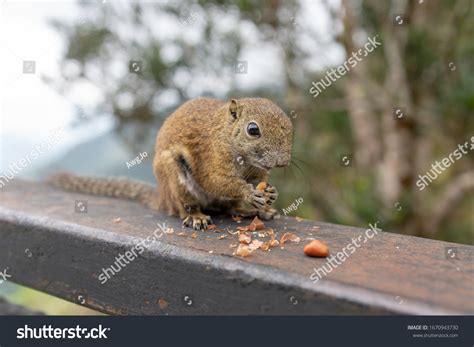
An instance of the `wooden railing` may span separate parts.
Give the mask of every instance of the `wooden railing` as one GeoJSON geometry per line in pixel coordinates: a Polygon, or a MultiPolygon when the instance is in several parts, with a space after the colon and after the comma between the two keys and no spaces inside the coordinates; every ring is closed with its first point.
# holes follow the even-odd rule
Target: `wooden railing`
{"type": "Polygon", "coordinates": [[[324,241],[335,255],[360,236],[366,235],[366,229],[284,217],[265,223],[280,235],[289,231],[301,237],[300,243],[290,242],[267,251],[257,250],[244,259],[233,255],[238,236],[226,232],[250,221],[245,219],[239,224],[232,219],[216,217],[214,221],[223,232],[217,233],[212,230],[197,232],[182,228],[179,219],[160,214],[129,201],[64,192],[50,187],[45,184],[15,180],[0,190],[0,269],[9,268],[9,280],[108,314],[389,314],[474,314],[474,247],[384,232],[380,232],[359,247],[344,260],[330,268],[328,258],[311,258],[304,255],[303,247],[312,237],[324,241]],[[135,253],[115,274],[100,276],[120,257],[133,249],[135,253]],[[156,233],[157,224],[175,229],[173,233],[156,233]],[[327,271],[315,284],[314,272],[324,267],[327,271]],[[140,253],[136,245],[148,238],[152,241],[140,253]]]}

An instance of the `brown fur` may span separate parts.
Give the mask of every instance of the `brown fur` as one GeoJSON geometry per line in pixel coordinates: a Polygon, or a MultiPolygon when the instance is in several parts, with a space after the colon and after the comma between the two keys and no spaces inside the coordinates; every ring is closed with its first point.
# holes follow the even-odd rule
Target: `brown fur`
{"type": "Polygon", "coordinates": [[[192,226],[196,229],[205,229],[212,220],[202,211],[217,211],[249,215],[253,214],[265,219],[273,218],[277,213],[270,207],[277,197],[277,190],[270,185],[262,192],[256,190],[255,185],[262,181],[267,181],[270,169],[276,166],[287,166],[290,160],[293,128],[290,120],[281,109],[267,99],[248,98],[224,102],[209,98],[199,98],[188,101],[169,116],[159,131],[156,142],[153,170],[158,182],[158,195],[147,185],[127,184],[125,180],[109,179],[102,180],[81,178],[77,176],[70,178],[52,179],[56,184],[66,189],[138,200],[146,205],[180,217],[186,226],[192,226]],[[246,131],[249,121],[255,121],[259,126],[261,133],[259,138],[249,136],[246,131]]]}
{"type": "Polygon", "coordinates": [[[52,174],[47,180],[55,186],[64,190],[73,191],[94,195],[106,196],[133,200],[153,209],[157,209],[157,196],[156,187],[153,185],[123,177],[86,177],[64,172],[52,174]]]}

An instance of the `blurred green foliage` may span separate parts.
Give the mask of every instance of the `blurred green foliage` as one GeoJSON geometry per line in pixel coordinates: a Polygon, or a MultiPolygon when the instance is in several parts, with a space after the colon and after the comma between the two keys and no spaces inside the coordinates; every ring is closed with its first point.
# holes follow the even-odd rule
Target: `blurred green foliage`
{"type": "Polygon", "coordinates": [[[38,312],[48,315],[100,315],[100,313],[55,297],[35,290],[11,283],[6,282],[0,288],[0,293],[6,296],[8,302],[18,305],[26,307],[31,311],[38,312]]]}

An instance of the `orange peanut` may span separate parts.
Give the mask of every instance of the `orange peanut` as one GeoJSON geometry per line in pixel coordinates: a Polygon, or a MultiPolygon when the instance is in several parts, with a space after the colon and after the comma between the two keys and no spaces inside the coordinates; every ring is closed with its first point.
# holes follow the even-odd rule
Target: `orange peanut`
{"type": "Polygon", "coordinates": [[[267,185],[267,183],[265,182],[261,182],[256,186],[256,190],[263,191],[266,189],[267,185]]]}
{"type": "Polygon", "coordinates": [[[327,245],[318,240],[313,240],[307,244],[304,248],[304,252],[307,256],[314,257],[327,257],[329,254],[329,249],[327,245]]]}

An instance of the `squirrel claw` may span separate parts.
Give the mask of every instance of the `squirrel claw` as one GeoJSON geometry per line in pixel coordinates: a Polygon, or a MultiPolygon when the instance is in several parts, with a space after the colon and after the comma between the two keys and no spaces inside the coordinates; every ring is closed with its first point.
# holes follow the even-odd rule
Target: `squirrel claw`
{"type": "Polygon", "coordinates": [[[277,190],[276,187],[273,186],[269,184],[268,183],[264,190],[264,194],[266,198],[266,205],[269,207],[275,202],[279,195],[277,190]]]}
{"type": "Polygon", "coordinates": [[[188,216],[183,220],[182,225],[184,227],[191,227],[192,225],[192,217],[190,216],[188,216]]]}
{"type": "Polygon", "coordinates": [[[266,203],[266,198],[264,197],[260,197],[255,195],[251,195],[249,203],[250,203],[250,205],[258,209],[265,207],[266,203]]]}
{"type": "Polygon", "coordinates": [[[267,193],[277,193],[277,189],[275,187],[268,183],[264,190],[267,193]]]}
{"type": "Polygon", "coordinates": [[[187,216],[183,221],[182,225],[185,227],[191,227],[195,230],[206,230],[209,224],[212,224],[212,220],[210,216],[205,215],[201,213],[195,213],[187,216]]]}

